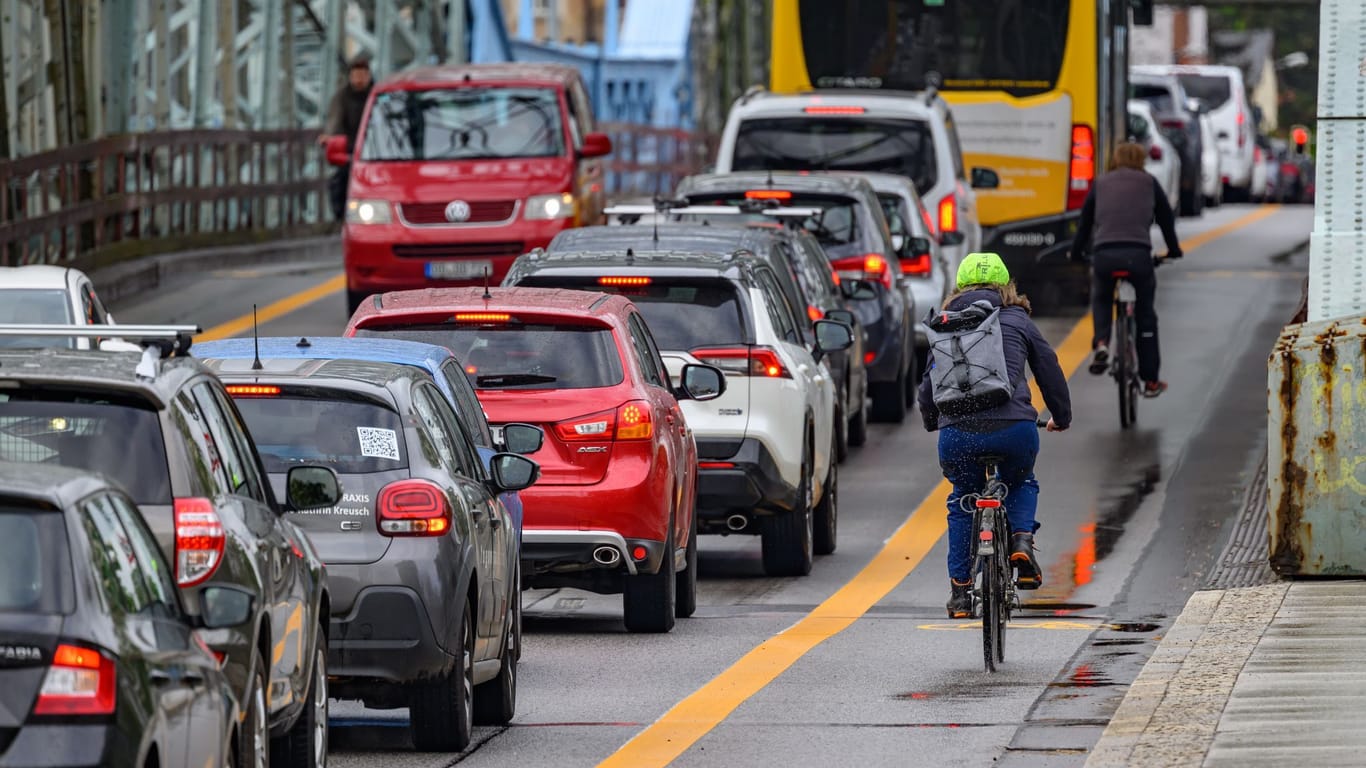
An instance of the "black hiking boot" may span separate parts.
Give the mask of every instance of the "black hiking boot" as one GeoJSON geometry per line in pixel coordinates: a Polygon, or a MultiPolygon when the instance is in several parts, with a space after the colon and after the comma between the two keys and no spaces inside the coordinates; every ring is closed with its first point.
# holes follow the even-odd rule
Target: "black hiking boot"
{"type": "Polygon", "coordinates": [[[947,605],[948,617],[952,619],[964,619],[972,617],[973,600],[971,580],[960,583],[956,579],[951,579],[951,595],[947,605]]]}
{"type": "Polygon", "coordinates": [[[1016,571],[1016,584],[1019,589],[1026,590],[1034,590],[1040,588],[1042,584],[1042,574],[1041,569],[1035,557],[1033,544],[1034,538],[1032,533],[1018,532],[1012,535],[1010,562],[1016,571]]]}

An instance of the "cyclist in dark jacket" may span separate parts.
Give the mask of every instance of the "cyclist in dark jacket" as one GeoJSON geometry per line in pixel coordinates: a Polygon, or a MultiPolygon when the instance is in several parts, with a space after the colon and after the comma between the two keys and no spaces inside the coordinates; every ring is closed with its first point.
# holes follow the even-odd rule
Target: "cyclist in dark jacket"
{"type": "Polygon", "coordinates": [[[1020,589],[1037,589],[1042,583],[1042,573],[1034,554],[1034,533],[1039,526],[1035,519],[1039,489],[1033,470],[1039,447],[1036,422],[1039,415],[1032,402],[1025,366],[1032,371],[1051,415],[1048,431],[1063,431],[1071,425],[1070,395],[1066,378],[1050,345],[1030,318],[1030,302],[1017,291],[1001,258],[995,253],[976,253],[967,255],[957,274],[957,291],[944,305],[945,310],[960,310],[982,299],[1002,309],[999,316],[1008,379],[1013,385],[1013,396],[1006,403],[966,416],[951,417],[935,408],[930,364],[920,385],[919,403],[926,430],[940,432],[938,444],[941,470],[954,487],[947,500],[949,547],[948,560],[951,594],[947,607],[949,618],[969,618],[972,612],[971,535],[972,514],[958,504],[963,496],[984,490],[985,472],[977,457],[992,454],[1005,457],[998,467],[1009,492],[1004,502],[1011,531],[1011,559],[1020,589]]]}
{"type": "Polygon", "coordinates": [[[1089,240],[1093,256],[1092,309],[1093,319],[1093,358],[1088,370],[1094,375],[1104,374],[1109,364],[1109,346],[1113,317],[1113,300],[1117,271],[1125,271],[1136,292],[1135,317],[1138,334],[1136,345],[1140,378],[1144,381],[1143,395],[1155,398],[1168,388],[1160,378],[1160,351],[1158,337],[1158,320],[1154,305],[1156,284],[1150,232],[1154,222],[1160,227],[1168,249],[1167,259],[1180,259],[1182,253],[1175,229],[1174,215],[1158,181],[1144,170],[1145,150],[1137,143],[1123,143],[1115,149],[1113,161],[1114,169],[1097,179],[1085,201],[1070,255],[1071,260],[1079,261],[1089,240]]]}

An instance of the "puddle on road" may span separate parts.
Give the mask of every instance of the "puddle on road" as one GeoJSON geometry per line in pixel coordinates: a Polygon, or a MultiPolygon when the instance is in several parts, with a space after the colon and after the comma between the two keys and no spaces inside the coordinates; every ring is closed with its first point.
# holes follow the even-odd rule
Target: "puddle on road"
{"type": "Polygon", "coordinates": [[[1155,623],[1137,622],[1123,622],[1104,625],[1104,628],[1117,632],[1130,633],[1143,633],[1152,632],[1160,629],[1160,625],[1155,623]]]}

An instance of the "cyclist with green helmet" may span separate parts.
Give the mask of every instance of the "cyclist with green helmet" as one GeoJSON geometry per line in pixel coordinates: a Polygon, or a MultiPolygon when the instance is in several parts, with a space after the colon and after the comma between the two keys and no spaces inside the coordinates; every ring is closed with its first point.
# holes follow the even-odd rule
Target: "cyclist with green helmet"
{"type": "Polygon", "coordinates": [[[962,510],[958,502],[964,495],[982,492],[985,484],[984,471],[977,457],[988,454],[1004,457],[997,467],[1010,492],[1004,501],[1011,530],[1011,559],[1020,589],[1036,589],[1042,585],[1042,572],[1034,553],[1034,534],[1039,526],[1035,519],[1039,487],[1033,471],[1038,451],[1037,412],[1033,403],[1025,367],[1032,371],[1051,415],[1048,431],[1065,431],[1072,421],[1068,383],[1053,350],[1030,317],[1031,308],[1027,298],[1020,294],[1000,256],[993,253],[971,253],[965,258],[957,273],[957,291],[944,303],[944,310],[959,311],[981,300],[1000,310],[998,320],[1011,395],[1008,401],[973,413],[950,415],[941,413],[933,401],[932,361],[920,385],[919,402],[926,430],[939,432],[938,450],[941,469],[954,488],[947,498],[949,547],[948,560],[951,594],[947,607],[950,618],[969,618],[972,612],[971,512],[962,510]]]}

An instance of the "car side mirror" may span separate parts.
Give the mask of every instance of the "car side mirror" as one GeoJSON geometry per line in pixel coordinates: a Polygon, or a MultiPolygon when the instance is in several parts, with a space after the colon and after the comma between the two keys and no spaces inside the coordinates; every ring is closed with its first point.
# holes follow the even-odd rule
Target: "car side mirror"
{"type": "Polygon", "coordinates": [[[534,461],[518,454],[505,452],[494,455],[490,463],[491,480],[496,489],[502,492],[519,491],[531,486],[539,477],[539,465],[534,461]]]}
{"type": "Polygon", "coordinates": [[[329,508],[337,505],[341,499],[341,487],[337,474],[329,467],[311,465],[291,467],[286,476],[286,504],[289,511],[296,512],[329,508]]]}
{"type": "Polygon", "coordinates": [[[995,189],[999,187],[1000,181],[999,174],[990,168],[978,167],[971,168],[971,186],[976,189],[995,189]]]}
{"type": "Polygon", "coordinates": [[[960,231],[949,231],[941,233],[939,240],[940,244],[946,246],[955,246],[963,243],[967,237],[960,231]]]}
{"type": "Polygon", "coordinates": [[[701,402],[715,399],[721,396],[726,390],[726,380],[722,371],[714,366],[699,364],[686,364],[681,371],[679,393],[683,398],[701,402]]]}
{"type": "Polygon", "coordinates": [[[854,313],[848,310],[838,309],[833,309],[825,312],[825,319],[847,325],[852,329],[857,323],[854,313]]]}
{"type": "Polygon", "coordinates": [[[858,279],[844,279],[840,284],[842,293],[846,299],[857,300],[868,300],[877,298],[877,292],[869,281],[858,279]]]}
{"type": "Polygon", "coordinates": [[[201,610],[195,625],[207,629],[229,628],[245,624],[251,619],[254,608],[255,597],[251,592],[237,587],[224,585],[214,585],[203,588],[199,593],[201,610]]]}
{"type": "Polygon", "coordinates": [[[605,156],[612,153],[612,143],[610,137],[604,133],[588,133],[583,138],[580,154],[582,158],[592,158],[605,156]]]}
{"type": "Polygon", "coordinates": [[[343,135],[333,135],[327,137],[325,141],[325,149],[326,161],[332,166],[344,166],[351,162],[351,158],[347,143],[347,137],[343,135]]]}
{"type": "Polygon", "coordinates": [[[511,423],[504,426],[502,432],[502,440],[503,448],[508,452],[523,455],[531,454],[540,450],[544,441],[544,431],[540,428],[529,424],[519,423],[511,423]]]}
{"type": "Polygon", "coordinates": [[[816,339],[812,354],[818,363],[825,354],[846,349],[852,345],[854,340],[851,327],[843,323],[829,320],[820,320],[815,323],[815,333],[816,339]]]}

